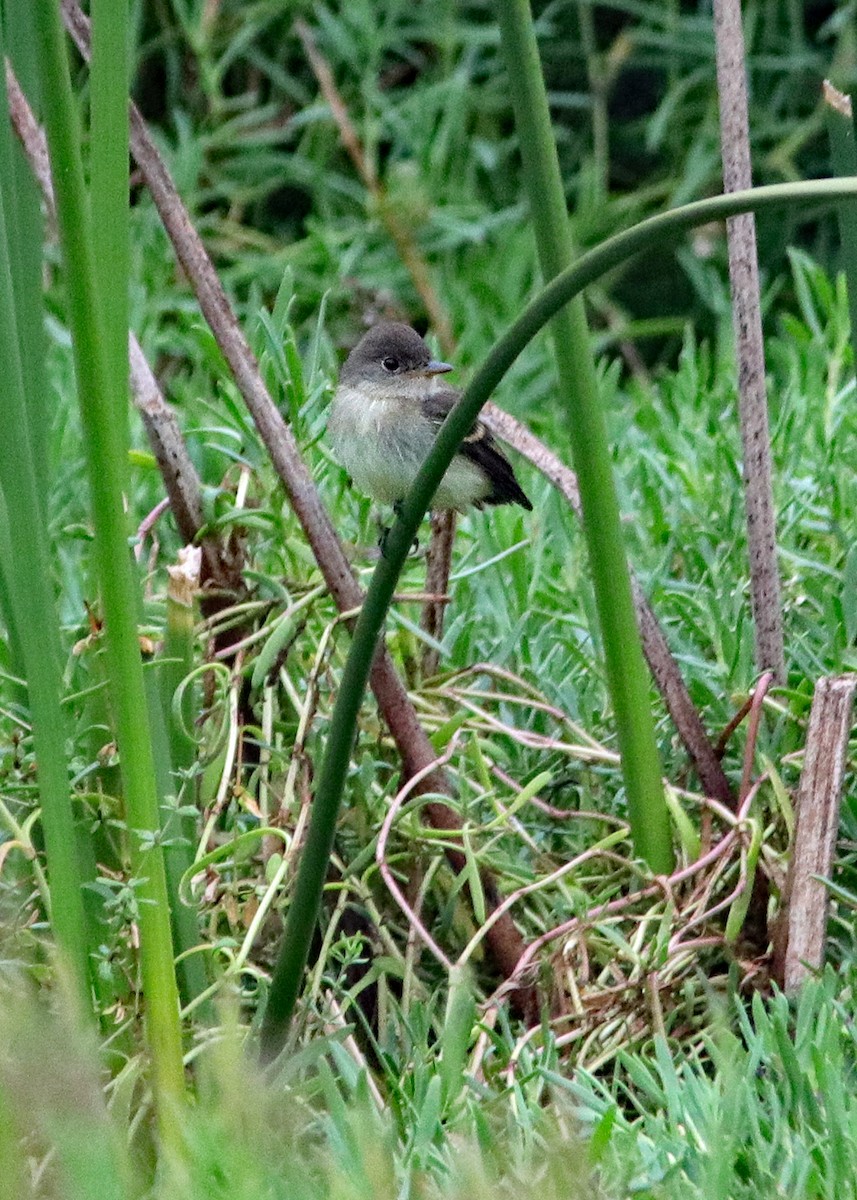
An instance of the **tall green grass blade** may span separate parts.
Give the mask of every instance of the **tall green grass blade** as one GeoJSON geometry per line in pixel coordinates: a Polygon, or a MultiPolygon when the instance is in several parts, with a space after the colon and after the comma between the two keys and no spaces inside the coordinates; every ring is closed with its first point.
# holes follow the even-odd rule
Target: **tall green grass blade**
{"type": "MultiPolygon", "coordinates": [[[[13,677],[20,679],[25,675],[24,657],[15,614],[12,593],[12,571],[13,557],[8,517],[2,486],[0,486],[0,620],[5,631],[6,654],[4,664],[13,677]]],[[[26,707],[26,686],[19,687],[10,683],[12,698],[22,707],[26,707]]]]}
{"type": "Polygon", "coordinates": [[[130,229],[128,196],[129,94],[130,89],[128,0],[92,0],[91,116],[90,121],[91,167],[90,195],[93,230],[98,230],[98,251],[95,262],[101,299],[105,353],[111,389],[118,419],[125,419],[121,445],[129,445],[128,342],[129,312],[130,229]]]}
{"type": "Polygon", "coordinates": [[[85,923],[66,758],[59,636],[43,502],[35,467],[24,378],[26,366],[22,356],[27,342],[20,337],[20,322],[40,310],[31,293],[40,293],[40,272],[28,277],[24,268],[35,258],[33,248],[19,249],[17,279],[13,279],[10,240],[33,230],[16,221],[10,132],[4,91],[0,112],[0,175],[6,182],[0,189],[0,360],[3,364],[3,435],[0,439],[0,477],[6,506],[9,559],[4,566],[27,682],[50,886],[53,925],[57,944],[75,980],[85,1012],[90,1008],[85,923]]]}
{"type": "Polygon", "coordinates": [[[181,1003],[184,1007],[208,986],[202,956],[191,952],[201,943],[197,910],[182,902],[180,891],[181,880],[192,867],[195,826],[194,818],[179,811],[180,785],[171,767],[168,720],[161,703],[160,681],[151,666],[145,676],[147,691],[149,720],[160,802],[160,821],[170,921],[176,965],[176,974],[181,1003]]]}
{"type": "MultiPolygon", "coordinates": [[[[42,267],[43,220],[38,186],[21,148],[15,139],[12,154],[12,168],[8,175],[4,174],[15,197],[17,235],[11,247],[13,279],[15,283],[22,357],[25,367],[24,382],[30,419],[31,443],[37,478],[46,480],[48,469],[48,438],[51,427],[50,395],[45,367],[46,345],[41,289],[38,285],[42,267]]],[[[38,91],[37,68],[34,45],[32,5],[10,4],[6,9],[8,53],[22,86],[34,97],[38,91]]],[[[45,500],[40,488],[40,500],[45,500]]]]}
{"type": "Polygon", "coordinates": [[[180,893],[180,880],[192,867],[197,835],[195,787],[191,772],[196,759],[196,745],[192,735],[195,718],[193,687],[185,684],[193,667],[195,639],[195,592],[199,576],[199,550],[191,549],[195,564],[189,571],[185,563],[169,569],[165,638],[158,670],[159,698],[152,698],[153,724],[162,733],[165,744],[157,757],[170,765],[171,773],[159,783],[162,800],[162,825],[165,835],[165,859],[179,984],[183,1006],[199,996],[209,984],[203,957],[198,953],[191,953],[200,943],[200,926],[197,910],[183,902],[180,893]]]}
{"type": "Polygon", "coordinates": [[[441,1037],[441,1052],[439,1074],[441,1082],[443,1106],[448,1112],[465,1086],[465,1067],[467,1052],[472,1039],[476,1018],[476,1007],[471,976],[468,968],[455,967],[451,975],[443,1029],[441,1037]]]}
{"type": "MultiPolygon", "coordinates": [[[[44,377],[44,326],[41,289],[38,285],[42,267],[42,231],[41,208],[37,185],[17,141],[12,143],[11,162],[5,162],[0,185],[4,190],[7,213],[12,223],[11,235],[8,240],[22,364],[27,365],[23,375],[32,451],[37,479],[47,478],[47,440],[49,425],[47,381],[44,377]]],[[[32,51],[32,15],[29,5],[10,5],[2,15],[7,52],[19,75],[35,92],[35,60],[32,51]]],[[[24,660],[12,607],[11,584],[1,577],[12,568],[12,552],[4,513],[0,517],[0,616],[5,625],[13,672],[24,677],[24,660]]],[[[5,88],[0,100],[0,122],[8,127],[7,98],[5,88]]],[[[37,497],[43,502],[43,492],[40,486],[37,497]]]]}
{"type": "MultiPolygon", "coordinates": [[[[163,1139],[170,1145],[176,1130],[167,1106],[184,1095],[184,1077],[163,850],[158,839],[159,815],[155,769],[146,716],[146,698],[136,626],[139,598],[130,558],[123,502],[126,420],[121,398],[126,389],[112,390],[104,346],[103,307],[112,300],[109,292],[100,296],[90,212],[84,187],[80,141],[58,4],[45,2],[37,6],[37,33],[46,129],[56,192],[58,224],[65,268],[80,407],[82,415],[95,530],[95,552],[104,609],[108,667],[124,787],[132,866],[139,903],[140,953],[149,1042],[163,1139]]],[[[127,164],[127,147],[117,146],[113,150],[127,164]]],[[[115,289],[127,288],[127,277],[112,282],[115,289]]]]}
{"type": "MultiPolygon", "coordinates": [[[[857,133],[851,97],[836,90],[826,81],[824,86],[825,110],[831,153],[831,163],[834,173],[841,177],[857,177],[857,133]]],[[[851,342],[854,354],[854,370],[857,374],[857,202],[841,203],[837,209],[840,231],[842,260],[846,278],[851,328],[851,342]]]]}
{"type": "MultiPolygon", "coordinates": [[[[635,850],[655,872],[668,873],[674,864],[670,827],[651,707],[649,681],[636,622],[606,430],[582,298],[578,297],[555,317],[552,328],[560,388],[569,406],[572,457],[579,485],[584,527],[605,654],[608,685],[615,713],[618,740],[635,850]]],[[[572,248],[569,221],[536,40],[528,0],[504,0],[499,6],[501,35],[540,262],[546,280],[550,280],[571,264],[572,248]]]]}

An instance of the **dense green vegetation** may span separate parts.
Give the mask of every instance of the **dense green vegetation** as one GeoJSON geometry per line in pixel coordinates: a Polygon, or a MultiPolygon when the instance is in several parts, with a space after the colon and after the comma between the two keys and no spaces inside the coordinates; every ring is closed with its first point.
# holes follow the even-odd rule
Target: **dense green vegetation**
{"type": "MultiPolygon", "coordinates": [[[[253,1050],[349,639],[306,540],[140,178],[132,177],[130,322],[176,413],[202,483],[206,525],[240,551],[246,591],[201,614],[191,651],[195,672],[163,709],[175,769],[163,838],[168,850],[198,859],[178,885],[203,945],[178,977],[184,1004],[183,1045],[195,1102],[155,1122],[137,944],[141,903],[116,752],[81,423],[76,399],[64,271],[47,241],[48,466],[42,475],[61,640],[61,696],[80,845],[99,867],[83,893],[100,935],[90,950],[99,1027],[79,1030],[73,988],[55,962],[28,702],[14,635],[3,638],[0,686],[0,1162],[16,1196],[484,1196],[848,1196],[855,1171],[854,943],[856,790],[846,777],[828,967],[792,1001],[768,985],[769,959],[723,932],[742,911],[741,883],[752,838],[777,902],[793,829],[792,807],[813,687],[820,675],[857,669],[857,417],[847,298],[830,210],[784,211],[759,219],[767,363],[789,680],[769,694],[752,764],[762,782],[746,823],[717,867],[664,891],[634,861],[583,535],[564,498],[526,463],[515,462],[535,509],[474,513],[459,521],[438,673],[420,671],[426,530],[399,583],[386,638],[419,715],[453,782],[467,865],[456,876],[421,800],[400,802],[400,761],[371,698],[364,707],[316,943],[290,1044],[269,1078],[253,1065],[253,1050]],[[501,980],[484,944],[485,879],[490,870],[527,945],[545,936],[533,970],[544,1000],[541,1021],[524,1022],[496,993],[501,980]],[[382,878],[383,865],[427,929],[433,950],[382,878]]],[[[364,587],[377,560],[378,512],[349,487],[323,436],[340,356],[375,315],[402,317],[435,336],[430,311],[447,315],[461,385],[539,286],[493,5],[381,1],[316,7],[179,1],[135,6],[135,91],[364,587]],[[329,65],[365,158],[349,157],[307,58],[309,46],[329,65]],[[417,288],[407,254],[426,265],[417,288]]],[[[719,226],[614,272],[587,295],[628,554],[713,740],[724,730],[755,684],[725,239],[719,226]]],[[[720,190],[712,27],[707,8],[643,3],[597,7],[566,2],[535,6],[575,244],[585,248],[641,216],[720,190]]],[[[851,92],[857,81],[854,6],[772,3],[745,6],[757,183],[828,173],[817,85],[825,74],[851,92]]],[[[145,680],[164,689],[168,572],[183,542],[169,512],[135,542],[145,680]]],[[[495,397],[568,462],[568,427],[545,335],[520,356],[495,397]]],[[[707,805],[662,702],[651,689],[681,866],[694,863],[701,828],[726,833],[730,816],[707,805]]],[[[125,484],[132,531],[162,501],[165,485],[136,414],[125,484]]],[[[724,747],[727,778],[741,780],[745,727],[724,747]]],[[[89,117],[89,75],[78,62],[76,102],[89,117]]]]}

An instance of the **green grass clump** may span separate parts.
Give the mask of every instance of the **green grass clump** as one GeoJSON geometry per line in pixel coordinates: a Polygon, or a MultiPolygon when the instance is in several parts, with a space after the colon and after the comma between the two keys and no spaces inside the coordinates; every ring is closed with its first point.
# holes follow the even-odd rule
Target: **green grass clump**
{"type": "Polygon", "coordinates": [[[625,1058],[612,1081],[579,1071],[572,1079],[558,1073],[555,1053],[523,1054],[506,1080],[491,1082],[473,1073],[474,1059],[466,1056],[454,1087],[446,1089],[431,1064],[450,1049],[448,1043],[432,1047],[413,1026],[412,1079],[398,1098],[371,1089],[349,1042],[339,1034],[320,1039],[273,1079],[262,1079],[248,1064],[229,1028],[198,1055],[199,1094],[195,1106],[175,1118],[185,1153],[182,1163],[164,1164],[154,1183],[147,1183],[147,1128],[135,1122],[130,1142],[123,1121],[128,1085],[117,1080],[110,1107],[105,1107],[89,1047],[64,1019],[48,1018],[32,1000],[4,1007],[0,1083],[4,1136],[14,1131],[22,1140],[4,1145],[4,1173],[11,1200],[48,1197],[54,1200],[200,1199],[370,1197],[375,1200],[406,1196],[461,1200],[466,1196],[575,1197],[729,1200],[789,1196],[799,1200],[848,1196],[857,1163],[853,1028],[857,1010],[852,977],[829,972],[809,984],[795,1005],[779,995],[745,1009],[734,997],[716,1012],[706,1059],[672,1053],[660,1038],[643,1053],[625,1058]]]}
{"type": "MultiPolygon", "coordinates": [[[[255,286],[273,297],[287,265],[297,272],[299,317],[309,316],[328,292],[332,327],[346,344],[362,307],[394,305],[421,316],[424,310],[352,168],[293,26],[295,14],[271,0],[247,8],[237,0],[224,0],[214,20],[201,0],[186,5],[146,10],[140,21],[140,65],[134,90],[147,116],[164,130],[178,180],[234,292],[244,299],[255,286]]],[[[354,126],[395,208],[443,279],[440,291],[462,343],[510,320],[523,289],[507,285],[506,271],[530,285],[534,275],[531,230],[527,227],[494,11],[481,0],[457,6],[442,0],[425,9],[395,0],[362,0],[301,9],[337,82],[354,126]],[[468,280],[478,273],[484,281],[479,304],[470,303],[468,280]]],[[[633,5],[536,4],[537,27],[576,245],[588,247],[643,215],[721,190],[712,18],[708,10],[644,0],[633,5]]],[[[857,86],[852,27],[847,4],[824,7],[754,0],[745,7],[756,184],[826,175],[829,161],[820,91],[825,76],[846,92],[857,86]]],[[[698,255],[686,254],[670,265],[656,254],[623,268],[591,296],[598,329],[612,347],[641,336],[644,357],[675,351],[688,316],[710,337],[719,317],[698,255]]],[[[781,277],[786,244],[799,241],[832,267],[834,216],[779,214],[760,224],[760,246],[766,267],[781,277]]],[[[723,240],[703,236],[698,247],[724,269],[723,240]]]]}

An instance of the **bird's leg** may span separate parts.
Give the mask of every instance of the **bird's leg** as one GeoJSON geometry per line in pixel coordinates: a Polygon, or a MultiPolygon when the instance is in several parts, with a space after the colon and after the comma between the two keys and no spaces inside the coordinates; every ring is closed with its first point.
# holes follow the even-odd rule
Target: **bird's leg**
{"type": "MultiPolygon", "coordinates": [[[[388,538],[391,531],[391,526],[382,526],[378,541],[378,546],[382,556],[386,557],[385,551],[388,538]]],[[[400,500],[393,503],[393,511],[396,518],[402,517],[403,502],[400,500]]],[[[411,546],[409,553],[414,555],[419,549],[419,538],[415,537],[411,546]]]]}
{"type": "MultiPolygon", "coordinates": [[[[391,530],[391,525],[386,525],[379,521],[380,527],[378,542],[378,547],[382,557],[386,557],[386,546],[391,530]]],[[[396,501],[393,505],[394,516],[399,516],[401,509],[401,501],[396,501]]]]}

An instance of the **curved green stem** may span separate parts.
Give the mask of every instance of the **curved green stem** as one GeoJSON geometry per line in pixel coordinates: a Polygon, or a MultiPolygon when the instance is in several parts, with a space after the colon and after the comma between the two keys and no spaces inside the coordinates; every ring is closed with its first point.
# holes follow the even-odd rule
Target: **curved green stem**
{"type": "MultiPolygon", "coordinates": [[[[688,229],[746,212],[756,212],[789,204],[829,203],[857,197],[856,177],[810,181],[766,186],[700,200],[649,218],[614,236],[584,254],[543,289],[492,348],[443,426],[409,496],[426,491],[429,500],[453,454],[482,407],[524,348],[564,305],[602,276],[634,255],[662,244],[675,242],[688,229]],[[452,449],[448,456],[440,447],[452,443],[452,449]]],[[[413,539],[421,517],[421,513],[410,528],[413,539]]],[[[407,499],[402,509],[402,521],[409,514],[407,499]]]]}
{"type": "Polygon", "coordinates": [[[537,296],[491,350],[441,428],[385,542],[385,551],[375,570],[357,622],[331,722],[326,751],[318,780],[310,826],[287,919],[283,946],[277,962],[261,1029],[261,1054],[269,1062],[282,1048],[297,997],[317,916],[361,706],[380,632],[399,576],[422,519],[441,480],[458,447],[487,399],[525,347],[564,305],[604,273],[641,250],[674,239],[686,229],[746,211],[757,211],[789,203],[830,202],[857,196],[857,177],[847,180],[828,180],[774,185],[699,201],[651,218],[615,236],[584,255],[537,296]]]}

